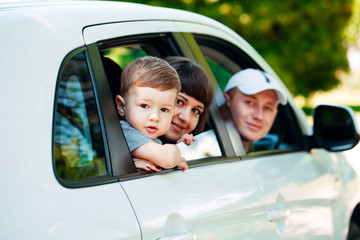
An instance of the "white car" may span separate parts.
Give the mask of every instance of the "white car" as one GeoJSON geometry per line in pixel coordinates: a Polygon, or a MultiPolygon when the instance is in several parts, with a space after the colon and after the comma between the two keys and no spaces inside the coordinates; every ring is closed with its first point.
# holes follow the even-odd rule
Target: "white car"
{"type": "Polygon", "coordinates": [[[302,239],[345,239],[358,236],[360,191],[359,177],[341,152],[354,147],[359,139],[352,112],[348,108],[322,105],[315,110],[313,127],[309,125],[303,112],[295,105],[291,94],[287,92],[288,105],[279,107],[279,114],[269,135],[255,144],[255,151],[246,154],[236,131],[226,124],[219,111],[219,106],[224,103],[223,89],[230,76],[243,68],[257,68],[266,71],[280,81],[274,72],[254,49],[232,30],[213,20],[190,12],[127,3],[109,2],[66,2],[0,3],[0,50],[1,142],[0,239],[123,239],[168,239],[302,239]],[[111,80],[131,61],[146,54],[161,57],[173,55],[186,56],[201,64],[212,79],[216,93],[206,131],[195,138],[199,139],[189,151],[184,150],[190,167],[185,173],[178,169],[168,169],[155,174],[136,170],[120,126],[112,95],[116,94],[117,88],[111,80]]]}

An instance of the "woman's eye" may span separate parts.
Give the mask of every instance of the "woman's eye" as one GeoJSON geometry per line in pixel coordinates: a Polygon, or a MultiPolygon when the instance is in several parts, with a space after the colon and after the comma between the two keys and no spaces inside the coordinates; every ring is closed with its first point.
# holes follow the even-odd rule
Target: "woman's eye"
{"type": "Polygon", "coordinates": [[[192,110],[194,114],[195,113],[196,115],[200,115],[203,113],[198,109],[196,108],[192,110]]]}
{"type": "Polygon", "coordinates": [[[184,105],[184,101],[180,99],[177,100],[177,105],[180,106],[184,105]]]}
{"type": "Polygon", "coordinates": [[[146,109],[150,107],[146,104],[142,104],[140,105],[141,107],[142,108],[146,109]]]}

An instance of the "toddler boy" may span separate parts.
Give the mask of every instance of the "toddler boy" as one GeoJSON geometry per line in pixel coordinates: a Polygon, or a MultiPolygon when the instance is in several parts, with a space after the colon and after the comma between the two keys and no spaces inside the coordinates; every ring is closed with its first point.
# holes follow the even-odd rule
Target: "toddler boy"
{"type": "Polygon", "coordinates": [[[120,122],[132,155],[134,159],[136,167],[146,170],[151,170],[159,171],[163,168],[172,168],[176,166],[181,167],[184,172],[188,167],[178,148],[175,144],[162,144],[158,137],[163,135],[169,130],[177,97],[180,90],[180,83],[177,71],[165,61],[156,57],[147,56],[138,59],[127,65],[124,69],[121,76],[121,95],[116,95],[116,104],[119,115],[125,119],[120,122]]]}

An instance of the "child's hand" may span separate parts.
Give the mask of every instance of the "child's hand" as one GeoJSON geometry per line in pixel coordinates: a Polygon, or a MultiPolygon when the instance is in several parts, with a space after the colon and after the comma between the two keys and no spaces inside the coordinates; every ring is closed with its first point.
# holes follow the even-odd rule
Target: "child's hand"
{"type": "Polygon", "coordinates": [[[181,161],[180,162],[177,166],[177,167],[181,167],[183,172],[187,170],[189,168],[184,157],[181,157],[181,161]]]}
{"type": "Polygon", "coordinates": [[[162,171],[162,168],[161,168],[157,166],[153,163],[149,161],[143,159],[137,158],[133,158],[136,168],[146,170],[144,171],[148,171],[152,170],[157,172],[162,171]]]}
{"type": "Polygon", "coordinates": [[[183,142],[187,145],[191,145],[192,143],[192,142],[196,141],[196,140],[193,135],[194,134],[185,134],[179,139],[178,139],[176,143],[179,144],[177,143],[183,142]]]}

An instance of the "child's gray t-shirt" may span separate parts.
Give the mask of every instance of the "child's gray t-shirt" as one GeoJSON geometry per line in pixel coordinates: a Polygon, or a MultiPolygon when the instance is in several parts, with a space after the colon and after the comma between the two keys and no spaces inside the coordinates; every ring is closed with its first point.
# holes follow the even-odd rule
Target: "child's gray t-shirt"
{"type": "Polygon", "coordinates": [[[146,143],[151,142],[155,142],[159,144],[162,144],[161,140],[160,140],[157,138],[153,140],[140,131],[134,128],[127,122],[123,120],[121,120],[120,123],[128,145],[129,147],[130,152],[145,144],[146,143]]]}

